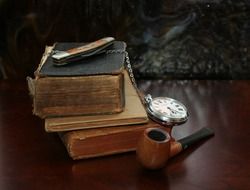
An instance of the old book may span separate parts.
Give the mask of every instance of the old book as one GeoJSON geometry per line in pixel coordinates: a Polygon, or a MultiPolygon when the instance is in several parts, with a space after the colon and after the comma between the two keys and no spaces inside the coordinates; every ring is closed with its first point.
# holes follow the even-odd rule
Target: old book
{"type": "Polygon", "coordinates": [[[64,117],[48,118],[45,119],[45,130],[48,132],[57,132],[75,130],[92,128],[107,127],[125,125],[136,124],[147,123],[148,119],[146,112],[138,94],[129,77],[127,72],[124,73],[125,99],[125,107],[123,112],[116,114],[101,115],[81,116],[64,117]]]}
{"type": "MultiPolygon", "coordinates": [[[[125,55],[121,53],[112,53],[108,54],[104,53],[86,58],[82,60],[63,66],[55,66],[51,57],[51,50],[65,50],[82,45],[81,43],[59,43],[52,47],[47,47],[40,64],[35,72],[35,79],[28,77],[28,81],[30,93],[33,97],[33,113],[43,118],[57,116],[75,115],[94,114],[98,114],[117,113],[123,111],[124,107],[124,67],[125,55]]],[[[110,50],[125,50],[126,46],[124,42],[116,41],[107,48],[110,50]]]]}
{"type": "Polygon", "coordinates": [[[137,145],[138,139],[145,129],[149,127],[160,127],[160,125],[150,120],[147,124],[132,125],[113,127],[101,128],[80,130],[58,133],[66,148],[70,157],[75,160],[80,159],[87,158],[96,157],[114,154],[127,152],[135,150],[137,145]]]}

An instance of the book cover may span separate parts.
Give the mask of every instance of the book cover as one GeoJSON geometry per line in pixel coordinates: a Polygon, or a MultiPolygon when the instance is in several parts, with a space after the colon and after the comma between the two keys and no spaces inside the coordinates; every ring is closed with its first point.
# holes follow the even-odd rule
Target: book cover
{"type": "Polygon", "coordinates": [[[125,104],[124,111],[120,113],[115,114],[101,115],[79,116],[66,117],[46,118],[45,121],[45,130],[48,132],[57,132],[74,130],[94,128],[105,127],[118,126],[122,125],[137,124],[146,123],[148,120],[147,114],[142,103],[138,94],[129,77],[127,72],[125,72],[124,75],[125,82],[124,87],[125,85],[125,104]]]}
{"type": "MultiPolygon", "coordinates": [[[[27,78],[30,92],[33,98],[33,113],[43,118],[62,116],[79,115],[104,114],[117,113],[122,112],[124,108],[124,67],[125,55],[122,53],[115,53],[109,54],[103,53],[99,55],[89,57],[85,59],[59,67],[54,65],[51,56],[51,50],[63,50],[82,45],[81,43],[59,43],[52,47],[47,47],[43,56],[40,64],[35,72],[35,78],[33,79],[29,77],[27,78]]],[[[108,49],[121,50],[126,50],[126,45],[124,42],[116,41],[108,49]]]]}
{"type": "Polygon", "coordinates": [[[145,129],[149,127],[160,127],[160,125],[150,120],[147,124],[130,125],[122,126],[91,129],[80,130],[74,131],[64,132],[58,133],[66,148],[70,157],[75,160],[79,159],[83,159],[96,157],[115,154],[133,151],[135,152],[138,141],[138,139],[145,129]]]}

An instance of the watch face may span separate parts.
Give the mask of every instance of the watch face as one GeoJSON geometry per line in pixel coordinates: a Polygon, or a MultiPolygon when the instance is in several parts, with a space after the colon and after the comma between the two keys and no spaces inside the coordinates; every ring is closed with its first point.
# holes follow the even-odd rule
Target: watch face
{"type": "Polygon", "coordinates": [[[179,124],[177,123],[185,122],[187,119],[188,114],[187,111],[186,107],[183,104],[176,100],[170,98],[164,97],[157,97],[159,98],[154,98],[150,103],[149,107],[153,115],[159,119],[160,119],[167,122],[174,123],[179,124]]]}

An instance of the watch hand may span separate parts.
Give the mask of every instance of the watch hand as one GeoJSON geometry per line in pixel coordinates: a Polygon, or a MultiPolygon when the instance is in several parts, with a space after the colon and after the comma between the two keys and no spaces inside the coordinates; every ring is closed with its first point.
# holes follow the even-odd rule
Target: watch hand
{"type": "Polygon", "coordinates": [[[177,111],[172,109],[173,108],[167,107],[171,112],[171,113],[176,114],[177,111]]]}

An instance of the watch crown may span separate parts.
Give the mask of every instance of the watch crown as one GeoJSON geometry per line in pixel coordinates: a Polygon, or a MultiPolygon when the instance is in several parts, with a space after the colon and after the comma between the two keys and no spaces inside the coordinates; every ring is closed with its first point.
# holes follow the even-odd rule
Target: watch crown
{"type": "Polygon", "coordinates": [[[151,102],[152,100],[152,96],[149,94],[145,96],[144,99],[147,104],[151,102]]]}

